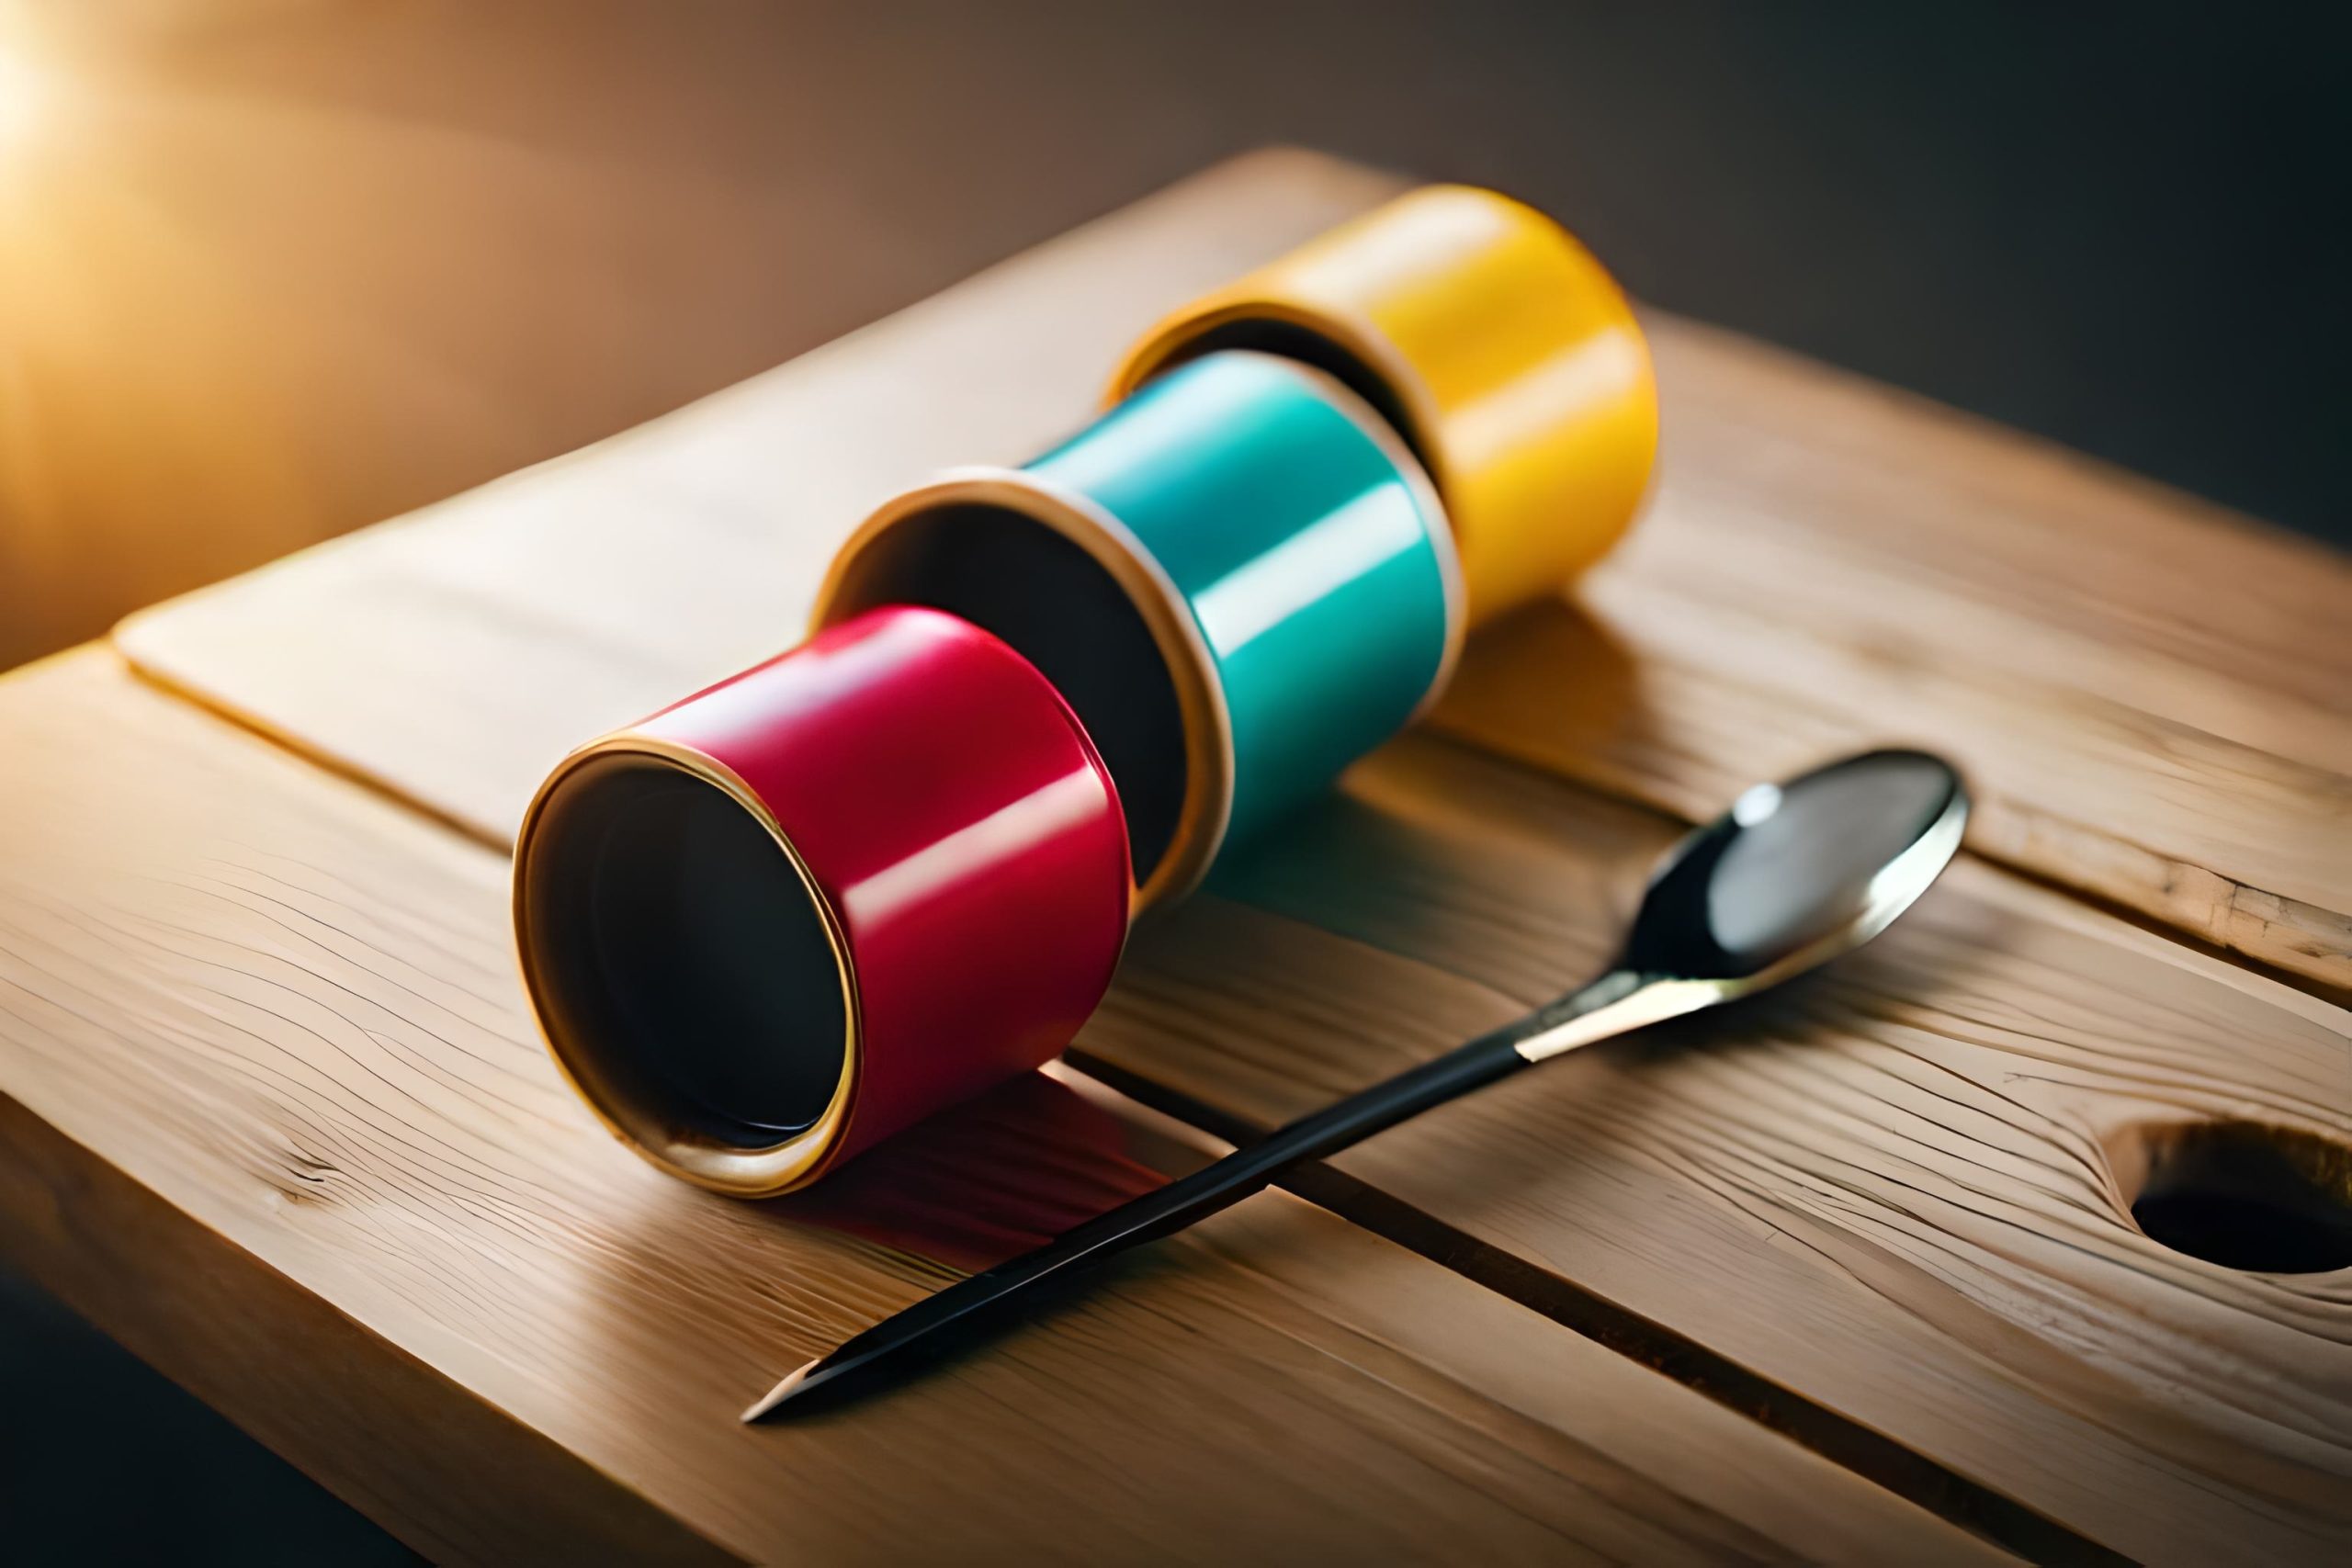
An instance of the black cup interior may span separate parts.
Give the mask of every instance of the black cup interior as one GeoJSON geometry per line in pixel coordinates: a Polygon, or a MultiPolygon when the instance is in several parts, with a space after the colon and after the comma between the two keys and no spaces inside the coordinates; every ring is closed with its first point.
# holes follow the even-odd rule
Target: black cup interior
{"type": "Polygon", "coordinates": [[[1171,845],[1186,798],[1186,753],[1182,712],[1174,679],[1140,610],[1115,579],[1080,546],[1057,531],[1007,507],[974,502],[937,506],[906,517],[869,542],[844,570],[834,604],[839,618],[888,604],[921,604],[946,611],[989,631],[1020,652],[1049,680],[1075,711],[1102,756],[1120,795],[1136,879],[1147,882],[1171,845]]]}
{"type": "Polygon", "coordinates": [[[814,1125],[831,1102],[842,1072],[848,1024],[840,975],[820,908],[785,851],[761,822],[720,787],[662,760],[622,753],[591,759],[568,773],[542,806],[522,864],[523,926],[542,1008],[574,1072],[611,1115],[617,1106],[662,1129],[742,1148],[765,1148],[814,1125]]]}

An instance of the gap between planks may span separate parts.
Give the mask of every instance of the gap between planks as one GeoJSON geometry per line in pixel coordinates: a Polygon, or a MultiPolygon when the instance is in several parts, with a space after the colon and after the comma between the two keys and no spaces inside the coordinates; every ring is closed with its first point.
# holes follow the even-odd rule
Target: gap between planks
{"type": "MultiPolygon", "coordinates": [[[[1278,1178],[1279,1187],[1540,1314],[1581,1337],[1642,1365],[1801,1445],[1846,1470],[2035,1562],[2071,1564],[2126,1564],[2131,1559],[1870,1428],[1757,1373],[1651,1318],[1581,1287],[1321,1162],[1310,1162],[1278,1178]]],[[[1234,1144],[1247,1143],[1269,1130],[1151,1081],[1080,1047],[1067,1054],[1075,1066],[1137,1102],[1234,1144]]]]}

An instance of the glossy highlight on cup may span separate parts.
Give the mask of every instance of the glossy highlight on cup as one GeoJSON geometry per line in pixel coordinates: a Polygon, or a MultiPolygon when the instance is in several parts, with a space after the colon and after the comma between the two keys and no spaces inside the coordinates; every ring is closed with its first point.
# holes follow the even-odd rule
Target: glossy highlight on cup
{"type": "Polygon", "coordinates": [[[1502,195],[1465,186],[1432,186],[1415,190],[1179,310],[1148,332],[1124,360],[1109,388],[1114,404],[1177,366],[1236,347],[1287,355],[1331,373],[1384,414],[1423,462],[1442,497],[1458,541],[1472,626],[1555,592],[1604,554],[1630,525],[1650,482],[1657,438],[1657,397],[1647,343],[1620,288],[1590,253],[1547,217],[1502,195]]]}
{"type": "Polygon", "coordinates": [[[899,606],[855,617],[780,656],[578,750],[558,765],[528,808],[516,845],[513,911],[525,983],[555,1059],[610,1130],[662,1169],[734,1196],[764,1196],[795,1189],[920,1118],[1051,1059],[1073,1036],[1106,991],[1128,928],[1131,874],[1117,788],[1079,720],[1037,670],[994,636],[938,611],[899,606]]]}
{"type": "Polygon", "coordinates": [[[1440,504],[1419,464],[1377,413],[1320,370],[1279,356],[1231,351],[1173,370],[1022,469],[962,469],[887,503],[842,547],[820,592],[813,625],[823,628],[886,604],[925,604],[994,631],[1038,666],[1073,706],[1118,781],[1132,844],[1140,910],[1195,886],[1227,840],[1245,839],[1327,786],[1340,771],[1408,723],[1439,693],[1457,655],[1464,624],[1458,567],[1440,504]]]}

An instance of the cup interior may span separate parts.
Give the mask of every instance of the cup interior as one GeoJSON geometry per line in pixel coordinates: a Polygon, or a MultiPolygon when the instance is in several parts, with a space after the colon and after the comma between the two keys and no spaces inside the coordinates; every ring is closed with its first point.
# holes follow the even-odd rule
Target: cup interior
{"type": "Polygon", "coordinates": [[[882,604],[920,604],[953,614],[997,636],[1037,668],[1076,712],[1117,786],[1137,885],[1148,883],[1173,845],[1185,807],[1188,773],[1184,722],[1175,678],[1145,615],[1126,588],[1082,546],[1056,528],[1006,505],[977,501],[942,502],[899,517],[839,564],[826,615],[835,621],[882,604]]]}
{"type": "Polygon", "coordinates": [[[668,758],[621,751],[587,757],[549,786],[518,860],[517,923],[533,992],[556,1052],[592,1101],[642,1146],[695,1145],[722,1152],[770,1149],[817,1125],[842,1087],[851,1031],[842,967],[815,895],[774,832],[728,790],[668,758]]]}

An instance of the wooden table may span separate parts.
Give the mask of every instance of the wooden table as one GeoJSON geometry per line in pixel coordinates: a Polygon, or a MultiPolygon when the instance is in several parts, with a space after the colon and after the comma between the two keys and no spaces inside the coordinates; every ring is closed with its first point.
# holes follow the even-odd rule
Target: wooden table
{"type": "Polygon", "coordinates": [[[1392,179],[1299,153],[1267,153],[1216,170],[786,367],[630,434],[132,619],[116,636],[0,682],[0,1246],[76,1309],[435,1558],[1328,1559],[2340,1562],[2352,1551],[2352,1272],[2241,1271],[2170,1250],[2134,1225],[2131,1198],[2182,1126],[2247,1122],[2352,1200],[2352,1136],[2351,570],[2324,552],[2028,441],[1682,321],[1652,320],[1667,400],[1666,479],[1634,542],[1579,592],[1483,635],[1434,721],[1356,769],[1330,801],[1138,940],[1064,1077],[1012,1086],[796,1199],[741,1205],[662,1179],[605,1139],[538,1051],[507,956],[504,845],[529,789],[562,748],[792,641],[829,548],[875,499],[944,463],[1017,460],[1086,415],[1118,344],[1168,304],[1383,197],[1392,179]],[[1199,1157],[1190,1128],[1238,1136],[1419,1058],[1563,987],[1600,960],[1651,854],[1744,783],[1877,739],[1930,742],[1970,766],[1984,806],[1951,878],[1871,952],[1764,1006],[1563,1064],[1404,1126],[1139,1259],[1037,1324],[888,1399],[765,1429],[732,1418],[775,1374],[884,1312],[1199,1157]]]}

